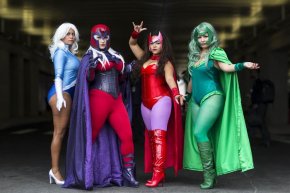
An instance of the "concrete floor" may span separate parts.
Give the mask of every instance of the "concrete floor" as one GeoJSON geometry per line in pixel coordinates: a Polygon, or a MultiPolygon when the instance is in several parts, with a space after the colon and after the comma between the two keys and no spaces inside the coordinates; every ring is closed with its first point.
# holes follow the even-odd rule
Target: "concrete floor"
{"type": "MultiPolygon", "coordinates": [[[[153,188],[151,189],[144,186],[144,182],[151,176],[143,173],[143,156],[142,141],[136,142],[137,172],[137,177],[141,184],[139,188],[114,187],[100,188],[96,188],[90,192],[127,193],[152,193],[150,192],[167,193],[171,192],[178,193],[208,193],[283,193],[290,192],[290,144],[277,141],[272,141],[271,146],[267,148],[261,146],[259,138],[252,140],[252,148],[255,165],[255,169],[244,173],[238,172],[218,177],[218,182],[215,188],[211,190],[200,190],[199,185],[202,180],[202,173],[185,170],[181,171],[178,177],[174,177],[172,170],[168,170],[166,181],[163,187],[153,188]]],[[[65,189],[55,185],[50,185],[48,179],[48,172],[50,168],[50,152],[51,130],[51,123],[45,123],[9,128],[0,130],[0,193],[61,193],[88,192],[86,191],[71,189],[65,189]]],[[[63,151],[61,163],[62,167],[62,171],[64,171],[64,158],[65,152],[63,151]]]]}

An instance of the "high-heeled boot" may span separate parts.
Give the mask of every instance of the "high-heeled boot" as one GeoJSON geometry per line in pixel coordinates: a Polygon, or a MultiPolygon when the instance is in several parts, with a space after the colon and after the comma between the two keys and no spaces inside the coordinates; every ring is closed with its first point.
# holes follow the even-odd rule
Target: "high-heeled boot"
{"type": "MultiPolygon", "coordinates": [[[[154,135],[154,130],[148,130],[149,143],[151,151],[152,159],[152,163],[156,162],[155,161],[155,150],[154,135]]],[[[151,183],[152,179],[152,178],[148,180],[146,181],[150,183],[151,183]]]]}
{"type": "Polygon", "coordinates": [[[145,184],[148,187],[154,187],[158,186],[161,181],[163,186],[163,184],[165,177],[165,172],[164,174],[166,159],[167,155],[166,154],[167,147],[166,138],[166,131],[158,129],[159,130],[154,130],[154,139],[155,155],[155,159],[153,163],[153,176],[151,181],[150,181],[145,184]]]}
{"type": "Polygon", "coordinates": [[[130,154],[123,156],[123,173],[122,171],[123,176],[124,186],[131,187],[137,187],[139,186],[139,182],[135,180],[135,165],[134,158],[133,154],[130,154]]]}
{"type": "Polygon", "coordinates": [[[204,181],[200,186],[201,189],[209,189],[214,187],[216,179],[216,172],[214,164],[213,151],[210,142],[200,142],[202,143],[197,143],[199,151],[200,151],[200,155],[203,168],[204,172],[203,170],[204,181]]]}

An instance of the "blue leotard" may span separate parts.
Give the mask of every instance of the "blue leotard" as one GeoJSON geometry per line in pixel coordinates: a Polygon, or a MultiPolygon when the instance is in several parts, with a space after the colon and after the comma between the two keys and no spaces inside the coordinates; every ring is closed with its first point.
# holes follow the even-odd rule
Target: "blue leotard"
{"type": "MultiPolygon", "coordinates": [[[[57,48],[53,57],[54,68],[55,74],[55,79],[59,77],[62,81],[62,90],[70,94],[71,98],[73,98],[74,89],[76,82],[77,74],[80,63],[79,59],[73,54],[69,51],[68,46],[64,47],[66,48],[57,48]]],[[[55,85],[53,85],[49,91],[47,96],[48,100],[49,101],[52,96],[56,93],[55,89],[55,85]]]]}

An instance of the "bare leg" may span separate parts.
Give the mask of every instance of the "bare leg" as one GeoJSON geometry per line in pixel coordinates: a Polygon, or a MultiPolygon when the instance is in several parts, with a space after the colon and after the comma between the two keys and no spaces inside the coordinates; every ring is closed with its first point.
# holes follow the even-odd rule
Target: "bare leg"
{"type": "Polygon", "coordinates": [[[56,107],[56,95],[52,96],[49,102],[49,104],[52,110],[53,118],[53,123],[54,127],[53,136],[51,144],[51,162],[52,166],[51,167],[52,171],[57,179],[59,180],[63,180],[63,178],[60,172],[59,165],[59,160],[60,154],[63,138],[67,129],[68,124],[69,122],[69,118],[71,109],[71,105],[72,101],[70,95],[66,93],[63,93],[64,97],[66,101],[66,108],[61,108],[61,111],[58,111],[56,107]]]}

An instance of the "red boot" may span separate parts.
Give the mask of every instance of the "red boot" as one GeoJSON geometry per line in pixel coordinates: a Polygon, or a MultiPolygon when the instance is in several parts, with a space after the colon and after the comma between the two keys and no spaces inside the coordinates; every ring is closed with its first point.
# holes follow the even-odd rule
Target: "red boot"
{"type": "MultiPolygon", "coordinates": [[[[154,130],[148,130],[148,134],[150,146],[152,158],[152,163],[156,162],[155,161],[155,149],[154,134],[154,130]]],[[[147,184],[148,182],[151,183],[152,179],[152,178],[148,180],[147,179],[147,184]]]]}
{"type": "Polygon", "coordinates": [[[162,130],[158,129],[159,130],[154,130],[154,137],[155,155],[155,159],[153,163],[153,176],[151,181],[146,183],[145,185],[148,187],[156,187],[158,186],[160,182],[162,182],[162,186],[165,178],[165,176],[164,169],[165,171],[166,153],[167,146],[166,139],[166,135],[167,131],[162,130]]]}

